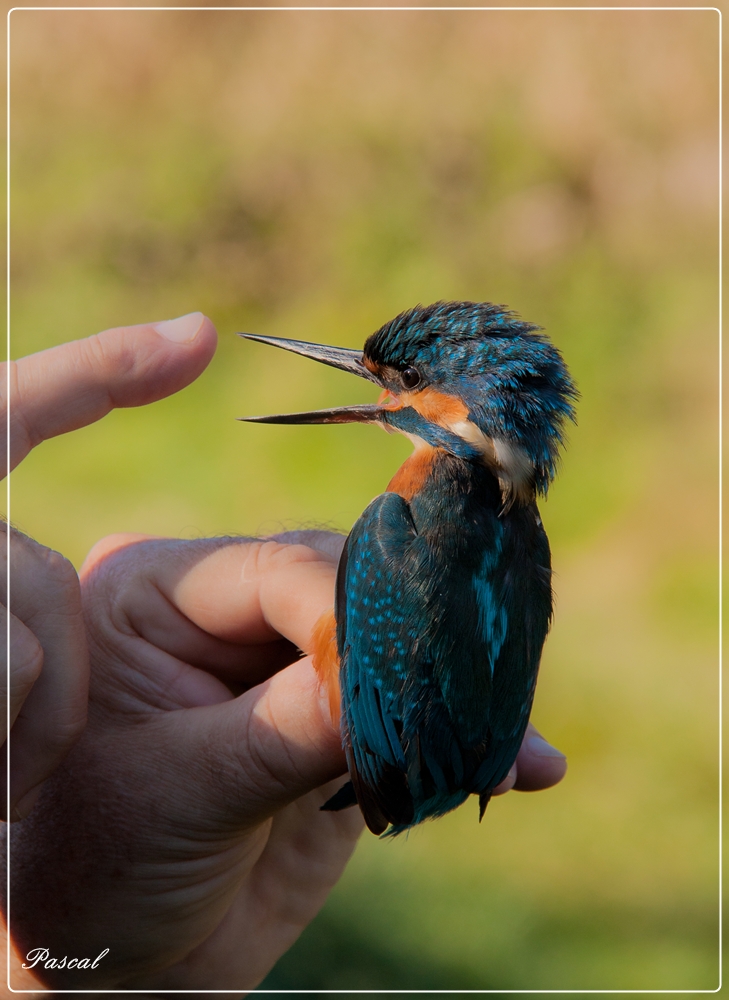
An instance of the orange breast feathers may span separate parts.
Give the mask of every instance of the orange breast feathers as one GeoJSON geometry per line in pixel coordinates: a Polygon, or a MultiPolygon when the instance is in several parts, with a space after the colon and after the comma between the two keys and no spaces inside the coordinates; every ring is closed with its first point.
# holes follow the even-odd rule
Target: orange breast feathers
{"type": "Polygon", "coordinates": [[[437,449],[426,445],[418,448],[403,464],[388,485],[387,492],[393,492],[398,494],[408,501],[412,499],[420,490],[430,475],[437,449]]]}
{"type": "MultiPolygon", "coordinates": [[[[453,424],[465,422],[468,418],[468,409],[460,399],[427,387],[419,392],[402,393],[397,401],[401,405],[409,405],[430,422],[451,429],[453,424]]],[[[437,449],[427,445],[420,445],[398,471],[388,486],[388,492],[396,492],[408,501],[418,493],[430,475],[437,449]]]]}
{"type": "Polygon", "coordinates": [[[329,609],[321,616],[315,625],[312,634],[313,664],[321,685],[325,687],[328,693],[330,712],[333,724],[338,726],[340,717],[341,695],[339,681],[339,670],[340,666],[336,638],[336,623],[333,610],[329,609]]]}

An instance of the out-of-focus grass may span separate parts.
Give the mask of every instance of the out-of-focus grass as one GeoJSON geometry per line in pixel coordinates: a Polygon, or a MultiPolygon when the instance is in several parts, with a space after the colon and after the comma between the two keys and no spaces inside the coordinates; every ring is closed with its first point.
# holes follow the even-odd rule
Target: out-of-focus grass
{"type": "Polygon", "coordinates": [[[175,397],[43,444],[12,476],[12,518],[21,528],[79,561],[104,533],[126,530],[183,535],[270,531],[284,525],[324,523],[346,530],[408,452],[407,442],[366,427],[276,428],[236,424],[234,416],[369,400],[373,390],[345,375],[234,338],[237,329],[354,346],[402,308],[444,297],[506,302],[546,328],[566,356],[583,394],[563,469],[543,511],[554,552],[557,610],[533,718],[570,759],[569,777],[553,792],[495,800],[480,827],[473,804],[394,843],[367,838],[321,916],[268,978],[269,988],[711,988],[716,982],[716,365],[716,15],[711,12],[19,12],[12,22],[12,353],[17,356],[107,327],[205,310],[221,331],[220,351],[199,382],[175,397]]]}

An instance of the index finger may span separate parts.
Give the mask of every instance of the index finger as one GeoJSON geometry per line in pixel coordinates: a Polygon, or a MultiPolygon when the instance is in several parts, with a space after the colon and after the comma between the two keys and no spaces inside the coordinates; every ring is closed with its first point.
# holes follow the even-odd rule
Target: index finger
{"type": "MultiPolygon", "coordinates": [[[[332,607],[337,563],[333,556],[308,546],[257,540],[223,538],[194,540],[157,539],[121,534],[100,542],[89,554],[79,574],[87,599],[87,612],[94,629],[115,634],[121,620],[152,649],[160,650],[185,663],[195,665],[215,674],[244,681],[251,672],[260,680],[256,650],[265,651],[264,659],[268,662],[271,645],[285,639],[304,650],[310,650],[312,630],[321,614],[332,607]]],[[[163,665],[144,654],[145,670],[163,669],[163,665]]],[[[287,643],[288,663],[296,656],[287,643]]],[[[117,644],[128,639],[120,635],[110,640],[117,644]]]]}
{"type": "MultiPolygon", "coordinates": [[[[14,468],[39,442],[99,420],[113,408],[143,405],[176,392],[194,380],[208,364],[215,350],[217,337],[213,323],[199,312],[171,321],[110,329],[94,336],[55,347],[7,364],[7,369],[0,373],[0,403],[6,404],[9,387],[9,406],[2,405],[2,421],[10,419],[10,469],[14,468]]],[[[5,428],[0,427],[0,458],[5,469],[5,428]]]]}
{"type": "Polygon", "coordinates": [[[311,652],[311,634],[318,617],[333,605],[337,562],[330,556],[307,546],[268,540],[224,545],[196,561],[181,575],[169,564],[160,564],[152,568],[158,586],[184,615],[205,631],[229,642],[263,642],[284,637],[306,652],[311,652]]]}

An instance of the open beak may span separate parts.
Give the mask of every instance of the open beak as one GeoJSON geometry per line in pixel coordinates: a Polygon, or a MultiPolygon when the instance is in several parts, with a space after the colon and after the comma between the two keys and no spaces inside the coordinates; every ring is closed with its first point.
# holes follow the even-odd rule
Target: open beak
{"type": "MultiPolygon", "coordinates": [[[[365,378],[383,388],[382,381],[364,365],[361,351],[280,338],[269,337],[245,333],[238,333],[242,338],[280,348],[289,351],[365,378]]],[[[388,408],[377,404],[358,405],[299,413],[237,418],[249,422],[285,424],[317,424],[363,422],[377,422],[382,419],[383,411],[388,408]]]]}

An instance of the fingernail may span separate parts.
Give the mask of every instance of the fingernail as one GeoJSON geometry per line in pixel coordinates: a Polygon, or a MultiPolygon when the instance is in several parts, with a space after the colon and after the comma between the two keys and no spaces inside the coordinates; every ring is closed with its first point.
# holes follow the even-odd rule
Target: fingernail
{"type": "Polygon", "coordinates": [[[11,820],[16,821],[25,819],[34,807],[39,797],[43,787],[44,781],[33,788],[22,797],[11,811],[11,820]]]}
{"type": "Polygon", "coordinates": [[[566,759],[565,755],[542,738],[538,736],[531,736],[526,745],[529,752],[533,755],[539,757],[559,757],[566,759]]]}
{"type": "Polygon", "coordinates": [[[163,321],[153,324],[153,328],[161,335],[169,340],[177,342],[188,342],[194,339],[202,324],[204,317],[202,313],[198,311],[170,320],[163,321]]]}

